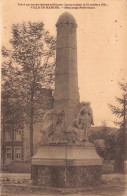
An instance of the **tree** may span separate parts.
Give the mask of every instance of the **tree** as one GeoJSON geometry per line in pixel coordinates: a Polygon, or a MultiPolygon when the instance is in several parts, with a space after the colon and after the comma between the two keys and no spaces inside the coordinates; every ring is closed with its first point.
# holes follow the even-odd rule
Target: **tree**
{"type": "Polygon", "coordinates": [[[125,129],[126,128],[127,114],[127,106],[126,108],[127,104],[127,83],[119,83],[120,89],[122,90],[122,94],[121,97],[115,97],[117,102],[119,103],[121,107],[115,106],[111,104],[109,104],[109,106],[112,112],[119,120],[120,121],[116,121],[118,120],[114,121],[115,124],[120,127],[125,129]]]}
{"type": "Polygon", "coordinates": [[[127,83],[119,83],[119,85],[122,91],[122,94],[120,98],[118,97],[116,97],[116,101],[120,104],[120,107],[109,104],[109,106],[112,112],[119,120],[118,122],[118,120],[114,121],[115,124],[125,131],[126,127],[127,119],[127,83]]]}
{"type": "Polygon", "coordinates": [[[20,95],[19,97],[19,92],[20,82],[19,84],[20,78],[20,73],[18,69],[13,67],[11,61],[4,61],[4,63],[2,65],[2,93],[1,97],[2,115],[2,127],[3,125],[4,129],[11,130],[15,130],[18,128],[23,126],[23,108],[21,102],[20,95]]]}
{"type": "Polygon", "coordinates": [[[114,123],[118,126],[120,127],[120,131],[118,139],[118,143],[122,148],[123,146],[121,154],[122,153],[125,161],[126,158],[127,160],[126,149],[127,145],[126,143],[126,139],[125,135],[127,126],[127,83],[119,83],[120,88],[122,91],[122,93],[121,97],[116,97],[116,101],[118,102],[120,106],[116,106],[109,104],[109,107],[114,115],[118,118],[117,119],[114,123]]]}
{"type": "MultiPolygon", "coordinates": [[[[21,108],[23,108],[23,115],[25,123],[29,125],[30,133],[30,155],[33,156],[33,128],[34,122],[38,120],[42,115],[41,108],[44,108],[45,103],[42,103],[42,88],[52,88],[54,83],[54,78],[55,58],[55,44],[56,42],[54,37],[50,35],[50,33],[44,29],[44,24],[41,22],[27,22],[29,23],[13,24],[12,27],[12,38],[10,41],[12,47],[11,51],[4,50],[3,54],[7,57],[10,52],[9,56],[13,63],[13,67],[17,64],[18,68],[19,75],[13,76],[13,79],[15,76],[15,84],[19,84],[18,95],[18,99],[16,100],[21,100],[21,108]]],[[[12,94],[15,92],[13,90],[12,94]]]]}

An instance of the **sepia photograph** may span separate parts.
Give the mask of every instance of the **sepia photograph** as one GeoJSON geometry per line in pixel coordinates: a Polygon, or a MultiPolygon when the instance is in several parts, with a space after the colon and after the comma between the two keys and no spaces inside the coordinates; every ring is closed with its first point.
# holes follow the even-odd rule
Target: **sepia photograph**
{"type": "Polygon", "coordinates": [[[1,20],[1,113],[1,130],[0,134],[1,140],[0,150],[1,154],[0,165],[0,196],[79,196],[127,196],[127,53],[127,0],[12,0],[0,0],[1,20]]]}

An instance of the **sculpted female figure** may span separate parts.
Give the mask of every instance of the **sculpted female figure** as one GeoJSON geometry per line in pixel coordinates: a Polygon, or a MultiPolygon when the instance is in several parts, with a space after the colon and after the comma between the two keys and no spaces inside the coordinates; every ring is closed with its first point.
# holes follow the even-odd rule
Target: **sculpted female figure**
{"type": "Polygon", "coordinates": [[[84,130],[84,140],[86,140],[87,142],[88,138],[88,131],[91,126],[91,124],[94,124],[93,119],[93,114],[92,110],[90,106],[90,103],[88,102],[85,103],[85,101],[82,105],[82,106],[79,112],[79,118],[78,116],[79,120],[79,126],[82,127],[80,128],[84,130]]]}

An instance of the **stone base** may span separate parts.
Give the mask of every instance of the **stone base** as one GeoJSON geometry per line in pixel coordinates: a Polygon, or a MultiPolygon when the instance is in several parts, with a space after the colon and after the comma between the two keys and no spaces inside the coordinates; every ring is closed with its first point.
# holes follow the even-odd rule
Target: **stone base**
{"type": "Polygon", "coordinates": [[[86,185],[91,185],[95,183],[100,180],[101,176],[101,170],[102,160],[98,155],[94,146],[82,146],[54,145],[52,146],[40,146],[39,150],[38,150],[37,154],[34,155],[32,159],[32,176],[33,184],[37,185],[41,185],[47,187],[72,188],[75,187],[83,187],[86,185]]]}
{"type": "Polygon", "coordinates": [[[44,166],[34,166],[32,167],[33,175],[32,173],[33,184],[36,185],[41,185],[47,187],[51,187],[72,188],[78,188],[83,187],[87,185],[92,185],[99,181],[101,177],[101,167],[99,166],[94,166],[76,167],[72,166],[65,168],[66,167],[44,166]]]}

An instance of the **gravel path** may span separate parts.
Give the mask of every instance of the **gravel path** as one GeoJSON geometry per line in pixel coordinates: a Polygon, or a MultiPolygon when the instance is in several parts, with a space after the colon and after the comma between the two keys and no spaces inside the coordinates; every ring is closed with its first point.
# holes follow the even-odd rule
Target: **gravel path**
{"type": "Polygon", "coordinates": [[[85,187],[82,189],[62,189],[50,188],[46,188],[38,186],[33,186],[30,179],[30,174],[18,174],[0,173],[1,179],[0,181],[1,185],[1,196],[47,196],[45,195],[52,196],[65,196],[63,195],[70,196],[127,196],[127,176],[126,176],[122,174],[106,174],[102,175],[102,180],[100,184],[96,186],[92,187],[85,187]]]}

